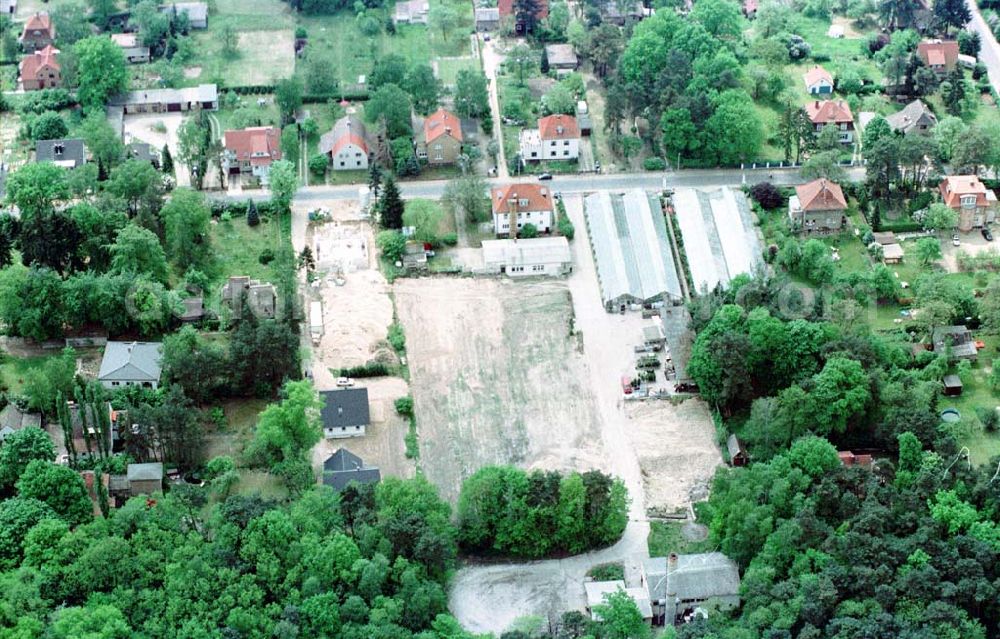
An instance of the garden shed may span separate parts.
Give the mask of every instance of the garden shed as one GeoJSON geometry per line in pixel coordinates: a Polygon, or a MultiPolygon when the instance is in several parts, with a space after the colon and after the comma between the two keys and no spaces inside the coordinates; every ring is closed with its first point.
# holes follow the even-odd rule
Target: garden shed
{"type": "Polygon", "coordinates": [[[958,396],[962,394],[963,388],[962,382],[958,375],[950,374],[952,375],[947,375],[943,378],[944,392],[945,396],[958,396]]]}

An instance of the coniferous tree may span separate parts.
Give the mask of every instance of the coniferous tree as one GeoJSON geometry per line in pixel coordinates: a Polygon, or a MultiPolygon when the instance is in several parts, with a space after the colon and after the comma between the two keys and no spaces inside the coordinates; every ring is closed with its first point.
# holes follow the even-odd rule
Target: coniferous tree
{"type": "Polygon", "coordinates": [[[247,215],[246,219],[248,226],[252,227],[256,226],[260,223],[260,219],[258,211],[254,201],[250,199],[247,206],[247,215]]]}
{"type": "Polygon", "coordinates": [[[546,47],[542,47],[542,51],[540,65],[540,69],[543,74],[547,74],[549,72],[550,66],[546,47]]]}
{"type": "Polygon", "coordinates": [[[369,169],[369,175],[368,184],[370,191],[370,195],[373,199],[377,199],[379,196],[379,192],[381,185],[381,169],[377,162],[371,162],[369,169]]]}
{"type": "Polygon", "coordinates": [[[162,171],[168,175],[173,175],[174,171],[174,166],[172,156],[168,146],[165,143],[162,150],[162,171]]]}
{"type": "Polygon", "coordinates": [[[383,228],[388,229],[401,229],[403,225],[403,221],[404,203],[401,197],[394,178],[390,174],[387,178],[383,190],[383,194],[380,203],[381,217],[380,221],[383,228]]]}
{"type": "Polygon", "coordinates": [[[521,25],[525,34],[532,33],[538,21],[538,16],[541,10],[541,4],[540,0],[515,0],[514,4],[515,20],[517,25],[521,25]]]}

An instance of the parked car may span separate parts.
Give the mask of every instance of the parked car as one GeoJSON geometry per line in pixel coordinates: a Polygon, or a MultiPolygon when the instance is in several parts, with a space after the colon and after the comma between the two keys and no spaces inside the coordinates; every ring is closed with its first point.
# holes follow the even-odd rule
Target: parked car
{"type": "Polygon", "coordinates": [[[550,173],[543,173],[538,175],[538,180],[552,180],[553,178],[552,174],[550,173]]]}
{"type": "Polygon", "coordinates": [[[354,385],[354,381],[352,379],[345,377],[339,377],[336,381],[336,386],[341,388],[345,388],[350,387],[354,385]]]}
{"type": "Polygon", "coordinates": [[[952,245],[955,246],[960,246],[960,239],[958,234],[953,234],[952,237],[952,245]]]}
{"type": "Polygon", "coordinates": [[[988,241],[993,241],[993,236],[991,232],[987,227],[983,227],[982,231],[982,236],[988,241]]]}
{"type": "Polygon", "coordinates": [[[633,393],[633,389],[630,377],[624,375],[621,380],[623,393],[626,395],[630,395],[633,393]]]}

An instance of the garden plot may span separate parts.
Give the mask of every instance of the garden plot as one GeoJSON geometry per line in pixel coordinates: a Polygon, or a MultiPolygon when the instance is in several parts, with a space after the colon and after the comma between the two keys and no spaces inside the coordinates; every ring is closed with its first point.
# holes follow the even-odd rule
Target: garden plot
{"type": "Polygon", "coordinates": [[[487,279],[404,279],[395,285],[397,312],[404,327],[424,472],[448,500],[455,501],[462,479],[484,465],[508,463],[547,470],[609,470],[582,356],[568,335],[572,313],[570,296],[565,284],[554,282],[514,282],[487,279]]]}

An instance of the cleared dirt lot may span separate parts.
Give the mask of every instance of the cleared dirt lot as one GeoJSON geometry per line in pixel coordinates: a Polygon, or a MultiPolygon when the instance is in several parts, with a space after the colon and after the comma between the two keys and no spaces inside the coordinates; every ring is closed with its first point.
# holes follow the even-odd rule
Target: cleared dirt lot
{"type": "Polygon", "coordinates": [[[456,499],[462,479],[484,465],[511,463],[527,468],[572,469],[608,468],[582,356],[576,351],[576,340],[569,338],[571,303],[566,285],[560,282],[426,278],[399,281],[395,287],[397,312],[406,332],[412,391],[418,423],[422,468],[447,499],[456,499]]]}
{"type": "Polygon", "coordinates": [[[151,145],[156,149],[161,150],[166,143],[174,160],[175,172],[178,186],[190,186],[190,175],[187,167],[179,160],[178,145],[178,130],[185,117],[183,113],[159,113],[155,114],[133,115],[124,115],[124,132],[126,141],[142,141],[151,145]]]}

